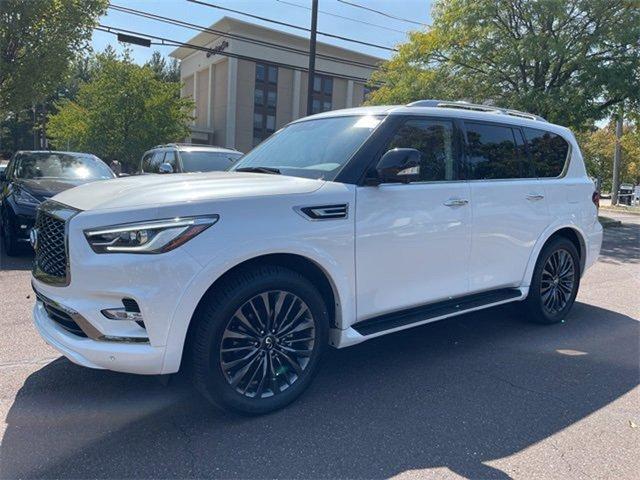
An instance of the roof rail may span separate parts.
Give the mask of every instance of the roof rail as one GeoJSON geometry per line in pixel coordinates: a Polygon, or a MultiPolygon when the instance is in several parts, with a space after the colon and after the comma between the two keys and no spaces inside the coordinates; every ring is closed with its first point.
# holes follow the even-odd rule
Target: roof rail
{"type": "Polygon", "coordinates": [[[463,101],[447,101],[430,99],[411,102],[405,106],[410,107],[421,107],[444,108],[455,108],[481,112],[496,113],[539,121],[546,122],[546,119],[537,115],[512,109],[508,109],[495,106],[479,104],[475,104],[463,101]]]}

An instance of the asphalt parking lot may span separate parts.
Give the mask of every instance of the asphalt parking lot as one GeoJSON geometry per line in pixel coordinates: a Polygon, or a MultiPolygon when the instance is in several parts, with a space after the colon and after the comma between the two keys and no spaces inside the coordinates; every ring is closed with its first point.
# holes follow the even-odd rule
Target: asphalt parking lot
{"type": "Polygon", "coordinates": [[[157,379],[85,369],[69,363],[38,337],[29,316],[34,301],[29,282],[30,256],[0,259],[0,477],[146,478],[150,477],[293,478],[375,478],[382,477],[461,478],[638,478],[640,462],[640,216],[625,216],[621,227],[607,229],[600,261],[584,276],[578,300],[566,323],[545,327],[524,323],[516,306],[507,306],[451,319],[374,340],[349,349],[330,352],[316,381],[301,399],[283,411],[257,418],[246,418],[215,411],[193,391],[183,377],[164,387],[157,379]]]}

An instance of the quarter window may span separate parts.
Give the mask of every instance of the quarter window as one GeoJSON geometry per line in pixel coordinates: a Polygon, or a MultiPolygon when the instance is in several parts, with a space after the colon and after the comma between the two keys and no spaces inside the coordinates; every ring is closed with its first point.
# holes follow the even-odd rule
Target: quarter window
{"type": "Polygon", "coordinates": [[[536,175],[541,178],[557,177],[561,175],[564,169],[569,149],[568,143],[560,136],[550,132],[529,128],[524,128],[524,134],[526,139],[528,151],[535,169],[536,175]]]}
{"type": "Polygon", "coordinates": [[[254,100],[253,139],[254,146],[258,144],[275,132],[276,124],[277,90],[278,67],[261,63],[257,63],[256,68],[254,100]]]}
{"type": "Polygon", "coordinates": [[[469,173],[471,179],[498,179],[527,178],[533,176],[527,159],[524,153],[522,135],[519,129],[515,129],[508,126],[469,122],[465,122],[467,134],[469,173]]]}
{"type": "Polygon", "coordinates": [[[412,119],[405,122],[394,135],[387,149],[402,148],[412,148],[421,152],[420,181],[443,181],[454,180],[458,178],[458,165],[454,139],[454,128],[452,122],[446,120],[424,119],[412,119]]]}
{"type": "Polygon", "coordinates": [[[332,107],[333,78],[331,77],[316,75],[314,78],[312,102],[312,114],[321,113],[321,112],[330,111],[332,107]]]}

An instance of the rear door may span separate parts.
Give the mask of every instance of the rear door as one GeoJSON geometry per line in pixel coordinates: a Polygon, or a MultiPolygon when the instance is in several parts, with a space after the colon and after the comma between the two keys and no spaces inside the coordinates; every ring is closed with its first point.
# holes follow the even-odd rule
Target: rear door
{"type": "Polygon", "coordinates": [[[472,226],[471,253],[469,263],[469,283],[471,292],[476,292],[520,285],[532,250],[537,240],[549,223],[549,214],[543,186],[536,176],[533,166],[526,153],[523,134],[518,126],[475,121],[465,121],[468,173],[470,180],[472,213],[473,217],[472,226]]]}
{"type": "Polygon", "coordinates": [[[468,290],[467,266],[470,244],[470,225],[469,184],[461,178],[461,141],[457,125],[451,120],[426,117],[411,117],[402,121],[378,156],[392,148],[413,148],[421,151],[420,180],[412,183],[388,183],[377,186],[361,186],[357,188],[355,213],[356,245],[357,298],[358,321],[382,314],[466,294],[468,290]]]}

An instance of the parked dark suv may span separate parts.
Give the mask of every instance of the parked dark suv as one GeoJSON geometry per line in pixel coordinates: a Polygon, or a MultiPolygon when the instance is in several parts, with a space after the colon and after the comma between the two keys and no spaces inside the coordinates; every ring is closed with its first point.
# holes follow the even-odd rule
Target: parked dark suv
{"type": "Polygon", "coordinates": [[[30,231],[35,221],[36,210],[41,202],[63,191],[78,185],[98,180],[116,178],[111,169],[101,160],[92,154],[71,152],[35,151],[19,151],[14,154],[7,167],[0,175],[0,210],[1,232],[5,253],[10,256],[18,253],[20,243],[28,243],[30,231]]]}
{"type": "Polygon", "coordinates": [[[226,170],[244,154],[238,151],[214,146],[174,144],[160,145],[144,153],[140,166],[140,173],[174,173],[220,171],[226,170]]]}

